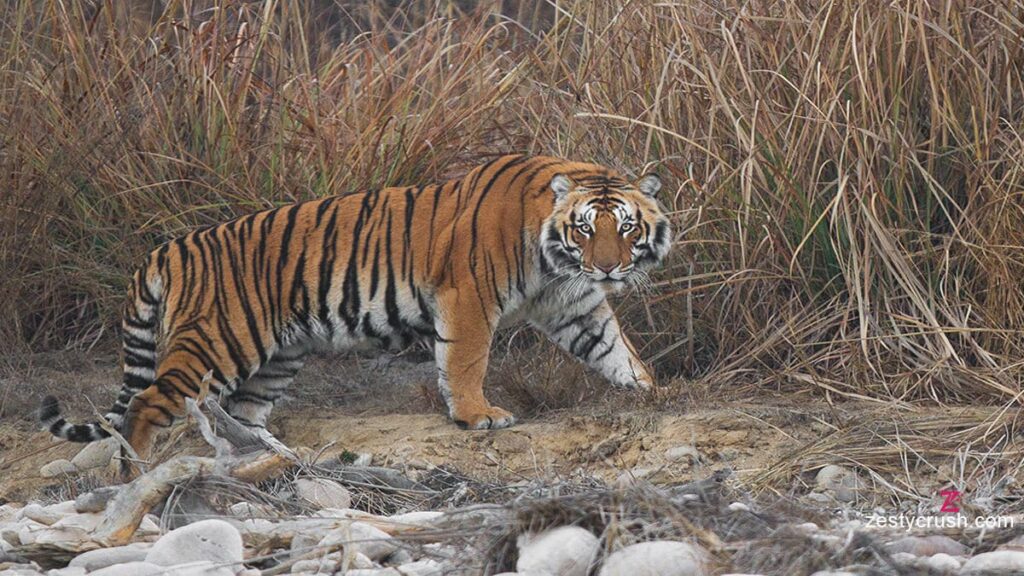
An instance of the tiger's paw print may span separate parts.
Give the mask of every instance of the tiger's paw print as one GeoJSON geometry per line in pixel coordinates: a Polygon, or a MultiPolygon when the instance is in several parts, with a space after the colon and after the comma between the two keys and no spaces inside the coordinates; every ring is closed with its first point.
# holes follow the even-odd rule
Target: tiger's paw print
{"type": "Polygon", "coordinates": [[[493,406],[489,406],[481,412],[476,412],[465,415],[460,414],[453,416],[454,421],[460,428],[473,430],[496,429],[506,428],[515,424],[516,420],[515,416],[511,413],[499,407],[493,406]]]}

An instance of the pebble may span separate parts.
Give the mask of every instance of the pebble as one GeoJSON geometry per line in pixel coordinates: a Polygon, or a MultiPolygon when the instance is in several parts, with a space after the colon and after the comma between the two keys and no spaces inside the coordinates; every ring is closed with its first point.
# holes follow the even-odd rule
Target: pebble
{"type": "Polygon", "coordinates": [[[709,554],[699,546],[683,542],[669,541],[651,541],[628,546],[609,555],[598,573],[598,576],[703,576],[708,575],[709,554]]]}
{"type": "Polygon", "coordinates": [[[941,553],[953,556],[963,556],[968,555],[969,551],[968,547],[947,536],[941,535],[930,535],[926,536],[907,536],[886,544],[885,548],[891,553],[908,553],[917,556],[931,556],[941,553]]]}
{"type": "Polygon", "coordinates": [[[46,464],[40,468],[40,474],[45,478],[52,478],[65,475],[75,474],[78,470],[72,462],[66,459],[57,459],[46,464]]]}
{"type": "Polygon", "coordinates": [[[857,499],[858,493],[865,488],[864,481],[853,471],[840,465],[828,465],[819,470],[816,476],[816,484],[819,490],[833,493],[836,499],[842,502],[851,502],[857,499]]]}
{"type": "Polygon", "coordinates": [[[397,547],[390,535],[368,524],[361,522],[353,522],[347,526],[343,526],[329,531],[317,544],[326,551],[350,547],[355,552],[361,553],[374,561],[378,561],[396,551],[397,547]]]}
{"type": "Polygon", "coordinates": [[[1003,550],[979,554],[967,560],[963,565],[960,573],[964,575],[973,574],[1024,574],[1024,551],[1003,550]]]}
{"type": "Polygon", "coordinates": [[[961,568],[961,562],[956,558],[944,553],[938,553],[926,558],[921,559],[923,564],[933,571],[940,573],[955,573],[961,568]]]}
{"type": "Polygon", "coordinates": [[[74,504],[75,511],[80,513],[93,512],[100,512],[104,511],[107,505],[120,491],[121,486],[111,486],[98,488],[92,491],[82,494],[75,499],[74,504]]]}
{"type": "Polygon", "coordinates": [[[114,547],[97,549],[80,554],[70,561],[68,567],[81,567],[88,571],[93,571],[115,565],[130,562],[143,562],[148,552],[147,548],[134,545],[114,547]]]}
{"type": "Polygon", "coordinates": [[[53,569],[46,572],[46,576],[85,576],[87,572],[86,568],[69,566],[61,569],[53,569]]]}
{"type": "Polygon", "coordinates": [[[36,503],[29,504],[22,509],[16,517],[19,520],[23,518],[29,519],[40,524],[51,525],[62,519],[65,515],[70,514],[75,512],[73,502],[68,502],[47,506],[43,506],[36,503]]]}
{"type": "Polygon", "coordinates": [[[229,506],[228,510],[231,515],[238,518],[259,518],[267,516],[268,512],[261,506],[248,502],[238,502],[229,506]]]}
{"type": "Polygon", "coordinates": [[[121,564],[115,565],[92,572],[90,572],[90,576],[147,576],[155,574],[163,573],[167,571],[167,567],[147,562],[128,562],[121,564]]]}
{"type": "Polygon", "coordinates": [[[666,459],[672,462],[678,462],[685,461],[696,462],[700,460],[700,453],[694,446],[688,445],[680,445],[668,449],[665,454],[666,459]]]}
{"type": "Polygon", "coordinates": [[[94,442],[88,444],[73,457],[71,462],[77,470],[86,470],[103,467],[107,465],[118,451],[120,446],[116,439],[112,438],[106,438],[106,439],[94,442]]]}
{"type": "Polygon", "coordinates": [[[444,512],[434,511],[416,511],[395,515],[390,517],[390,521],[416,526],[424,526],[428,527],[444,516],[444,512]]]}
{"type": "Polygon", "coordinates": [[[172,566],[188,562],[201,561],[210,561],[220,564],[240,564],[243,559],[243,545],[240,533],[230,524],[222,520],[211,519],[193,523],[167,533],[158,540],[146,556],[146,562],[166,566],[172,566]]]}
{"type": "Polygon", "coordinates": [[[317,508],[339,508],[344,509],[350,507],[352,500],[350,492],[338,483],[327,479],[319,478],[299,478],[293,483],[295,495],[299,499],[304,501],[317,508]]]}
{"type": "Polygon", "coordinates": [[[291,572],[296,574],[309,572],[318,574],[321,573],[332,574],[337,571],[338,564],[337,560],[330,558],[314,558],[312,559],[301,560],[292,564],[291,572]]]}
{"type": "Polygon", "coordinates": [[[563,526],[542,532],[536,535],[522,535],[519,540],[519,557],[515,567],[517,571],[540,576],[586,576],[599,548],[598,538],[587,530],[574,526],[563,526]]]}

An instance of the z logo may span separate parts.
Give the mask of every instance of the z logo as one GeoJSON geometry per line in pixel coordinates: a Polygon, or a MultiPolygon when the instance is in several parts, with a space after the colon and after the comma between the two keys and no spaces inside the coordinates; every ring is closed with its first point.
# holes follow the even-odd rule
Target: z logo
{"type": "Polygon", "coordinates": [[[957,513],[961,510],[957,504],[961,497],[961,492],[954,490],[942,490],[940,493],[945,499],[940,508],[940,512],[951,513],[957,513]]]}

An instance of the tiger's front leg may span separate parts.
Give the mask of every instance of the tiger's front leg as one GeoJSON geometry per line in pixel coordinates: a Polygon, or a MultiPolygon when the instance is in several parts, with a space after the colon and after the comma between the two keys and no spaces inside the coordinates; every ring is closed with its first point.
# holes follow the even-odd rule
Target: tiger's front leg
{"type": "Polygon", "coordinates": [[[622,331],[604,293],[598,289],[594,289],[571,303],[553,297],[544,304],[535,304],[530,311],[531,322],[555,343],[601,374],[615,386],[631,389],[648,389],[653,386],[654,381],[648,369],[622,331]]]}
{"type": "Polygon", "coordinates": [[[509,427],[515,423],[515,417],[509,412],[488,402],[483,393],[483,385],[488,365],[489,352],[497,320],[486,315],[476,294],[460,295],[458,291],[452,290],[438,297],[438,310],[436,322],[437,339],[435,343],[435,355],[438,372],[438,383],[439,389],[449,408],[450,418],[463,429],[495,429],[509,427]]]}

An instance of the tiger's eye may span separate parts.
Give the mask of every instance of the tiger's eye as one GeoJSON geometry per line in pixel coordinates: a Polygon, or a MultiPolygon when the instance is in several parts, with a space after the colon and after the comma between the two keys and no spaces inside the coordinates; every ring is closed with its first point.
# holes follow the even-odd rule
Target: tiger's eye
{"type": "Polygon", "coordinates": [[[582,224],[577,227],[577,228],[580,232],[586,235],[590,235],[593,231],[591,226],[588,224],[582,224]]]}
{"type": "Polygon", "coordinates": [[[632,223],[624,223],[620,228],[620,232],[624,234],[626,234],[632,231],[635,227],[632,223]]]}

